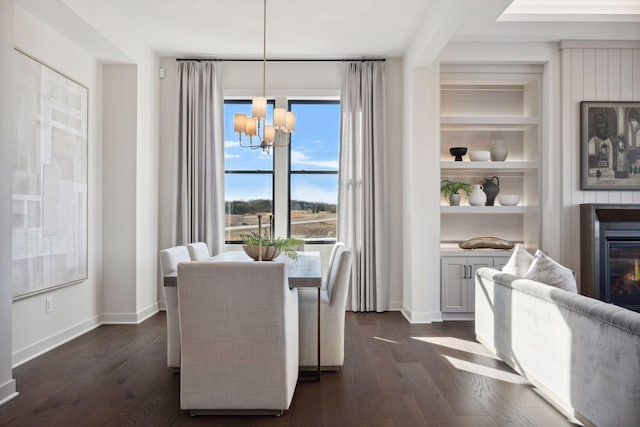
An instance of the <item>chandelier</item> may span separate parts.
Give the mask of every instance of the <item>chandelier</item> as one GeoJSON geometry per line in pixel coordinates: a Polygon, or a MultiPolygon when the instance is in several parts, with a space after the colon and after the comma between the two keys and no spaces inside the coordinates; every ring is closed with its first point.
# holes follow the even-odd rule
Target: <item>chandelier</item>
{"type": "Polygon", "coordinates": [[[240,146],[255,149],[259,148],[268,153],[272,147],[280,147],[287,146],[289,142],[288,134],[294,132],[296,119],[295,113],[286,110],[282,108],[275,108],[273,114],[273,125],[266,124],[266,113],[267,107],[266,88],[266,0],[264,0],[263,19],[263,73],[262,96],[253,98],[251,117],[241,113],[236,113],[234,117],[234,131],[238,133],[239,142],[240,146]],[[243,143],[242,138],[243,134],[249,138],[249,144],[243,143]],[[258,140],[254,142],[254,137],[258,140]]]}

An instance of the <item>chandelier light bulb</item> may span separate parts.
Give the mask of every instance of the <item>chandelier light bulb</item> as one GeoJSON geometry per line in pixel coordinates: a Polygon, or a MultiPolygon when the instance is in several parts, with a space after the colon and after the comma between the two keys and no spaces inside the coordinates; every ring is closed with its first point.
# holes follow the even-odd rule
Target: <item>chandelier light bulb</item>
{"type": "Polygon", "coordinates": [[[255,120],[255,118],[264,120],[266,117],[266,109],[267,101],[265,97],[255,97],[252,101],[252,116],[255,120]]]}
{"type": "Polygon", "coordinates": [[[296,117],[295,113],[291,112],[286,112],[286,121],[285,128],[287,132],[293,132],[295,131],[296,123],[296,117]]]}
{"type": "Polygon", "coordinates": [[[244,114],[240,113],[236,113],[234,116],[234,131],[237,132],[241,133],[245,131],[246,127],[246,122],[247,116],[244,114]]]}
{"type": "Polygon", "coordinates": [[[280,130],[284,130],[286,125],[286,110],[282,108],[275,108],[274,110],[274,114],[273,125],[275,129],[280,130]]]}
{"type": "Polygon", "coordinates": [[[275,139],[275,130],[274,126],[270,125],[266,125],[264,129],[264,141],[268,142],[269,143],[273,143],[275,139]]]}

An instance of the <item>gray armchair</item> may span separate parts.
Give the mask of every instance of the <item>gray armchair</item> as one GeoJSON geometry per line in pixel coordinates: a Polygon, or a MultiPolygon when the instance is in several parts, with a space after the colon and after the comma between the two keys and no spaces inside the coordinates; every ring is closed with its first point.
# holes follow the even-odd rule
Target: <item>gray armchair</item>
{"type": "MultiPolygon", "coordinates": [[[[328,274],[326,288],[321,289],[321,369],[326,370],[337,370],[344,364],[344,333],[345,315],[352,260],[352,249],[340,244],[335,246],[335,250],[328,274]]],[[[317,366],[317,289],[299,289],[299,323],[300,329],[299,340],[300,344],[299,361],[301,367],[305,368],[317,366]]]]}
{"type": "MultiPolygon", "coordinates": [[[[167,323],[167,363],[168,367],[176,369],[180,368],[180,339],[178,307],[177,290],[175,287],[163,287],[165,300],[167,323]]],[[[160,257],[160,263],[161,277],[176,272],[178,263],[183,262],[188,262],[191,260],[186,246],[177,246],[170,248],[161,250],[159,255],[160,257]]]]}
{"type": "Polygon", "coordinates": [[[289,408],[298,378],[298,298],[296,289],[289,289],[285,263],[276,262],[190,262],[178,266],[178,302],[180,317],[181,349],[181,376],[180,392],[181,408],[195,414],[206,413],[280,413],[289,408]]]}

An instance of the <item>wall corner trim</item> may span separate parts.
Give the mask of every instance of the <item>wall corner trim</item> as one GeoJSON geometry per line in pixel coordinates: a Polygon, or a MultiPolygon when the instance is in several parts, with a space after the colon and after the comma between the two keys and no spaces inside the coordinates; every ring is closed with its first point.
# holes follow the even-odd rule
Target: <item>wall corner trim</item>
{"type": "Polygon", "coordinates": [[[405,304],[400,311],[410,324],[429,324],[435,322],[443,322],[442,313],[439,311],[426,312],[416,313],[412,312],[405,304]]]}
{"type": "Polygon", "coordinates": [[[0,386],[0,406],[17,397],[20,394],[16,390],[16,383],[15,379],[11,379],[0,386]]]}

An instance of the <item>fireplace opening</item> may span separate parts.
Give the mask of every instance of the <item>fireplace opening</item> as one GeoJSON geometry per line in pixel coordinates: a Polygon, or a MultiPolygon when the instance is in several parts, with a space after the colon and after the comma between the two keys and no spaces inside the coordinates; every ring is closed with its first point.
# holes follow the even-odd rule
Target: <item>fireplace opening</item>
{"type": "Polygon", "coordinates": [[[581,226],[581,263],[580,292],[585,295],[640,312],[640,205],[584,204],[580,208],[581,226]]]}
{"type": "Polygon", "coordinates": [[[605,299],[615,304],[624,306],[640,304],[640,240],[627,241],[611,240],[608,239],[608,245],[607,256],[603,257],[605,264],[603,269],[605,273],[605,294],[605,299]]]}

